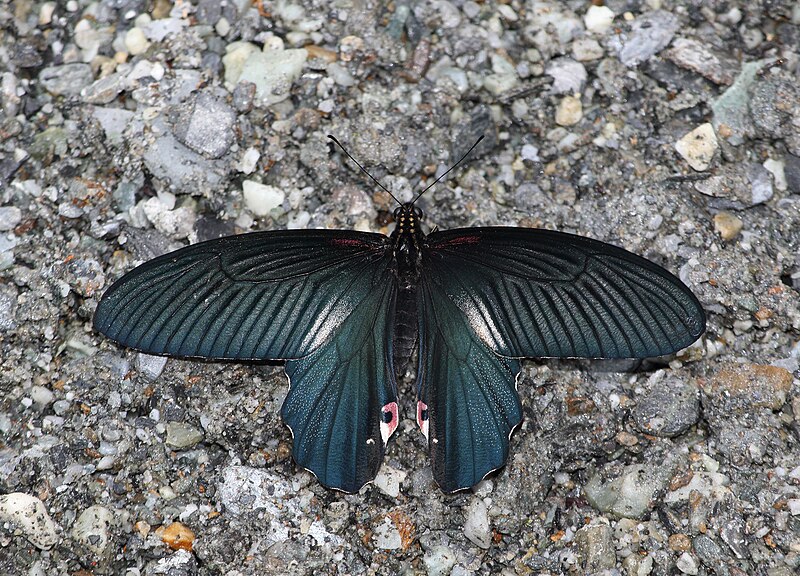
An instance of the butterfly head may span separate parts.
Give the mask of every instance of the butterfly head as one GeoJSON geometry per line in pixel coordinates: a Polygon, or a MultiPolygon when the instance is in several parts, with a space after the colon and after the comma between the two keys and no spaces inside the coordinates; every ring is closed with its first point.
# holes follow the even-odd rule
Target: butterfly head
{"type": "Polygon", "coordinates": [[[423,213],[420,208],[410,203],[405,203],[395,209],[393,215],[396,226],[394,235],[405,236],[418,236],[421,232],[421,228],[420,223],[423,218],[423,213]]]}

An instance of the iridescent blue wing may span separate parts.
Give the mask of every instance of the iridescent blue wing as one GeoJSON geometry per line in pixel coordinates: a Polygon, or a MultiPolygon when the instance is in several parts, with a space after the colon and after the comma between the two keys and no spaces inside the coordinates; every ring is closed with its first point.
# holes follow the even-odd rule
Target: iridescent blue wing
{"type": "Polygon", "coordinates": [[[418,423],[429,440],[434,476],[444,491],[470,487],[506,461],[509,434],[522,417],[514,385],[519,366],[515,358],[533,357],[641,358],[672,353],[694,342],[704,331],[705,315],[695,296],[680,280],[656,264],[614,246],[579,236],[537,229],[503,228],[477,228],[434,232],[425,239],[418,305],[421,328],[418,391],[418,423]]]}
{"type": "Polygon", "coordinates": [[[285,360],[292,386],[281,413],[295,435],[294,452],[296,462],[315,473],[324,485],[350,492],[356,491],[376,474],[389,436],[397,426],[396,389],[391,361],[391,326],[396,288],[389,238],[378,234],[320,230],[264,232],[228,237],[193,245],[142,264],[115,283],[102,297],[94,318],[95,329],[121,344],[152,354],[196,358],[250,360],[285,360]]]}
{"type": "Polygon", "coordinates": [[[467,318],[436,280],[424,274],[417,293],[420,316],[417,421],[428,442],[434,478],[443,491],[451,492],[474,485],[490,472],[504,465],[508,455],[509,437],[514,427],[521,421],[522,411],[516,388],[516,377],[520,369],[519,361],[496,354],[480,340],[470,326],[467,318]]]}
{"type": "Polygon", "coordinates": [[[353,493],[375,477],[383,459],[386,443],[398,424],[397,396],[390,350],[395,286],[380,267],[365,271],[365,275],[375,277],[374,289],[337,328],[332,338],[308,356],[286,362],[286,372],[290,380],[290,390],[282,409],[282,417],[293,433],[293,456],[300,465],[312,471],[325,486],[353,493]]]}

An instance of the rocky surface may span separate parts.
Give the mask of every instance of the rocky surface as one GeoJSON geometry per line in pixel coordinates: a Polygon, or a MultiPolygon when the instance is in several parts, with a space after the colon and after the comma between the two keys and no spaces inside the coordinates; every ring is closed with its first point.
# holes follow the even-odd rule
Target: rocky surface
{"type": "Polygon", "coordinates": [[[604,574],[791,575],[800,569],[800,13],[795,1],[704,3],[690,1],[520,2],[431,1],[427,2],[192,0],[20,0],[0,5],[0,573],[5,574],[604,574]],[[401,421],[377,480],[354,496],[328,491],[291,462],[291,435],[278,416],[288,385],[280,366],[217,364],[155,358],[119,348],[91,330],[91,317],[104,288],[136,264],[189,242],[262,229],[330,227],[388,232],[393,202],[328,143],[332,133],[395,195],[405,200],[452,164],[481,134],[486,137],[467,162],[420,200],[430,227],[489,225],[538,226],[586,235],[626,247],[674,271],[694,290],[708,313],[708,332],[693,346],[672,357],[640,363],[526,360],[519,388],[526,419],[512,437],[508,465],[470,491],[448,496],[437,490],[413,415],[413,373],[401,383],[401,421]]]}

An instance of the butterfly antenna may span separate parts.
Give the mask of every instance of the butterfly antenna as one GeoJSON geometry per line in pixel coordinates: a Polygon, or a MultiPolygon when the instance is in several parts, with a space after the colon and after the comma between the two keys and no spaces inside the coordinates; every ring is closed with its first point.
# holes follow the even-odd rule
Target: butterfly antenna
{"type": "Polygon", "coordinates": [[[472,151],[484,138],[484,135],[481,135],[463,156],[452,166],[446,171],[438,177],[429,185],[418,194],[411,203],[412,205],[426,192],[445,177],[449,173],[457,167],[472,151]]]}
{"type": "Polygon", "coordinates": [[[400,205],[402,204],[388,189],[375,178],[354,158],[334,136],[329,134],[328,137],[330,139],[343,151],[350,160],[356,164],[361,171],[365,174],[376,184],[389,195],[393,199],[400,205]]]}

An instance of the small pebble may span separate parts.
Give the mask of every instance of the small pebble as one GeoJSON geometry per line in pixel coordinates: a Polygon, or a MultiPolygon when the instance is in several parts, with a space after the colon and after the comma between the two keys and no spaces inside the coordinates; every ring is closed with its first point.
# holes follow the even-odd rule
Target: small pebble
{"type": "Polygon", "coordinates": [[[784,172],[786,183],[786,189],[793,194],[800,194],[800,157],[789,153],[787,153],[784,160],[784,172]]]}
{"type": "Polygon", "coordinates": [[[39,80],[44,88],[53,95],[76,96],[80,94],[84,87],[88,86],[93,82],[94,78],[91,68],[88,64],[80,63],[72,63],[44,68],[39,74],[39,80]]]}
{"type": "Polygon", "coordinates": [[[692,555],[688,552],[684,552],[676,561],[676,566],[682,573],[692,575],[690,576],[695,576],[699,573],[699,569],[696,561],[692,555]]]}
{"type": "Polygon", "coordinates": [[[669,548],[676,552],[683,552],[690,551],[692,547],[692,543],[690,538],[685,534],[673,534],[668,537],[669,548]]]}
{"type": "Polygon", "coordinates": [[[159,377],[167,361],[166,357],[150,355],[142,353],[136,354],[135,367],[143,376],[152,381],[159,377]]]}
{"type": "Polygon", "coordinates": [[[615,16],[614,12],[606,6],[602,6],[590,5],[584,17],[584,22],[587,30],[600,35],[604,34],[609,30],[613,23],[615,16]]]}
{"type": "Polygon", "coordinates": [[[463,530],[465,536],[472,542],[480,548],[487,549],[491,546],[492,534],[488,514],[488,509],[483,499],[474,497],[465,509],[465,520],[463,530]]]}
{"type": "Polygon", "coordinates": [[[572,54],[575,59],[580,62],[587,62],[601,59],[604,55],[604,50],[600,44],[595,40],[590,38],[579,38],[572,42],[572,54]]]}
{"type": "Polygon", "coordinates": [[[21,210],[15,206],[6,206],[4,207],[0,207],[0,231],[8,231],[12,230],[21,222],[22,214],[21,210]]]}
{"type": "Polygon", "coordinates": [[[718,142],[713,127],[710,123],[705,123],[688,133],[676,143],[675,147],[677,151],[695,171],[704,171],[708,169],[712,159],[718,147],[718,142]]]}
{"type": "Polygon", "coordinates": [[[232,108],[223,100],[203,91],[198,94],[192,103],[183,107],[178,119],[174,132],[177,139],[191,149],[210,158],[220,158],[229,150],[235,138],[234,129],[236,115],[232,108]]]}
{"type": "Polygon", "coordinates": [[[574,96],[565,96],[559,103],[556,112],[556,116],[555,120],[558,125],[563,126],[571,126],[576,124],[582,119],[582,107],[581,98],[574,96]]]}
{"type": "Polygon", "coordinates": [[[114,514],[107,508],[99,505],[95,505],[86,509],[79,515],[72,528],[72,538],[96,555],[101,556],[105,553],[110,542],[110,529],[114,521],[114,514]]]}
{"type": "Polygon", "coordinates": [[[183,450],[194,446],[203,440],[204,437],[203,432],[190,424],[182,422],[169,422],[166,426],[166,445],[171,448],[177,450],[183,450]]]}
{"type": "Polygon", "coordinates": [[[774,186],[777,191],[786,191],[788,187],[785,171],[785,161],[772,158],[768,158],[763,164],[763,166],[772,176],[774,180],[774,186]]]}
{"type": "Polygon", "coordinates": [[[423,559],[423,563],[425,564],[426,572],[429,576],[446,576],[450,574],[457,561],[454,551],[447,546],[441,545],[435,545],[426,550],[423,559]]]}
{"type": "Polygon", "coordinates": [[[398,550],[402,548],[402,537],[395,523],[387,515],[383,521],[374,528],[373,535],[376,547],[385,550],[398,550]]]}
{"type": "Polygon", "coordinates": [[[546,74],[552,77],[554,80],[552,87],[552,91],[557,94],[580,94],[588,77],[586,69],[581,63],[566,57],[553,60],[546,68],[546,74]]]}
{"type": "Polygon", "coordinates": [[[174,550],[180,550],[191,551],[193,547],[193,543],[195,539],[195,534],[189,527],[179,522],[174,522],[162,530],[160,529],[155,532],[159,535],[162,541],[170,548],[174,550]]]}
{"type": "Polygon", "coordinates": [[[245,206],[249,210],[255,215],[260,217],[267,216],[274,209],[282,205],[285,198],[285,193],[280,189],[276,187],[259,183],[251,180],[245,180],[243,183],[243,191],[245,206]]]}
{"type": "Polygon", "coordinates": [[[743,228],[743,221],[734,215],[728,212],[720,212],[714,216],[714,229],[724,240],[729,241],[737,237],[743,228]]]}
{"type": "Polygon", "coordinates": [[[400,493],[400,487],[407,474],[403,471],[392,467],[385,463],[381,467],[373,483],[380,490],[392,498],[397,498],[400,493]]]}
{"type": "Polygon", "coordinates": [[[145,34],[144,30],[138,27],[134,27],[127,31],[125,38],[125,45],[129,53],[134,56],[142,54],[149,48],[150,44],[145,34]]]}
{"type": "Polygon", "coordinates": [[[250,147],[245,151],[237,165],[237,170],[246,174],[251,174],[255,169],[260,158],[261,154],[256,148],[250,147]]]}
{"type": "Polygon", "coordinates": [[[618,58],[625,66],[634,67],[646,61],[669,45],[680,26],[680,21],[674,14],[661,10],[656,10],[636,17],[631,24],[631,31],[621,37],[613,37],[618,47],[618,58]]]}

